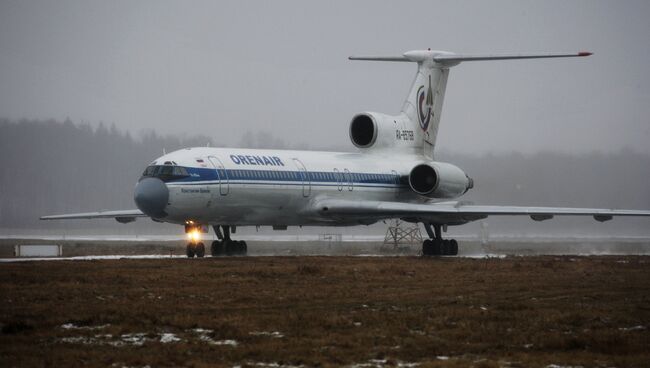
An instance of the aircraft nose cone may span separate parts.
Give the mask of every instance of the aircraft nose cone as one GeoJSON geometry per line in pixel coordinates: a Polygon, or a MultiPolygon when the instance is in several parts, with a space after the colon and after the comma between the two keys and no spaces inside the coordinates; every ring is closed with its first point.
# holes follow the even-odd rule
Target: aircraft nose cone
{"type": "Polygon", "coordinates": [[[159,218],[167,216],[164,210],[168,203],[169,195],[169,191],[164,182],[157,178],[145,178],[136,185],[134,193],[134,200],[138,208],[145,214],[154,218],[159,218]]]}

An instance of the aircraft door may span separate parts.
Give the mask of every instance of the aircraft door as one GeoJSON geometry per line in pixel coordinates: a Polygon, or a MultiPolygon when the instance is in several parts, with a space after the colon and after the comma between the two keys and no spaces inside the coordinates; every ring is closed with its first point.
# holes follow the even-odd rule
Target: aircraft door
{"type": "Polygon", "coordinates": [[[348,169],[344,169],[344,176],[343,174],[344,180],[347,184],[349,192],[353,190],[353,175],[348,169]]]}
{"type": "Polygon", "coordinates": [[[343,189],[343,179],[341,174],[337,168],[336,168],[332,171],[334,171],[334,175],[336,179],[338,186],[338,191],[342,191],[343,189]]]}
{"type": "Polygon", "coordinates": [[[295,164],[299,171],[301,177],[303,193],[303,197],[307,197],[310,195],[311,191],[311,185],[309,175],[304,164],[298,159],[297,158],[293,158],[293,160],[295,164]]]}
{"type": "Polygon", "coordinates": [[[229,191],[229,181],[227,172],[223,164],[220,159],[215,156],[208,156],[209,160],[213,166],[216,172],[217,177],[219,181],[219,191],[222,196],[228,195],[229,191]]]}

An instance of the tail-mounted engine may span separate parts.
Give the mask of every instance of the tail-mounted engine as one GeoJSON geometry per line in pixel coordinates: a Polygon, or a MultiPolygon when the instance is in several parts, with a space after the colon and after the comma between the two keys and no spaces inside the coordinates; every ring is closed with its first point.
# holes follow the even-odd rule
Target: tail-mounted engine
{"type": "Polygon", "coordinates": [[[411,171],[409,175],[409,184],[412,190],[418,194],[432,198],[455,198],[465,193],[473,187],[473,180],[466,175],[461,169],[451,164],[439,162],[429,162],[416,165],[411,171]]]}
{"type": "Polygon", "coordinates": [[[414,131],[406,116],[391,116],[379,113],[369,112],[364,112],[358,114],[353,117],[350,123],[349,133],[352,143],[357,147],[363,149],[371,148],[403,146],[411,146],[415,144],[419,132],[414,131]]]}

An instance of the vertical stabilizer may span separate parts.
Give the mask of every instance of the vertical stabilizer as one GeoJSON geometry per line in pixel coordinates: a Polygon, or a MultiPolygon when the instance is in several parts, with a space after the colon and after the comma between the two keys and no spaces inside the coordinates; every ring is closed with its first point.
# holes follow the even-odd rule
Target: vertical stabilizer
{"type": "Polygon", "coordinates": [[[436,66],[434,62],[418,62],[418,71],[409,91],[408,96],[403,105],[401,112],[407,116],[415,129],[421,137],[423,152],[425,156],[432,157],[438,130],[447,81],[449,73],[449,69],[442,66],[436,66]]]}
{"type": "MultiPolygon", "coordinates": [[[[592,53],[584,51],[576,53],[550,54],[513,54],[491,55],[461,55],[449,52],[428,50],[416,50],[407,52],[400,56],[372,56],[352,57],[348,59],[355,60],[386,61],[395,62],[415,62],[418,66],[417,72],[401,111],[401,117],[391,117],[396,122],[403,121],[408,133],[412,131],[414,138],[409,148],[419,150],[427,157],[432,157],[438,131],[446,87],[450,68],[462,62],[475,61],[505,60],[520,59],[538,59],[568,57],[583,57],[592,55],[592,53]]],[[[398,136],[401,130],[397,130],[398,136]]]]}

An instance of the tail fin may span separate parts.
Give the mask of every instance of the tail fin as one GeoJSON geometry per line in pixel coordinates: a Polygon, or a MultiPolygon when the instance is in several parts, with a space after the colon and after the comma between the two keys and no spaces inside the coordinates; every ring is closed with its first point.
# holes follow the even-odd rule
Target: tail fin
{"type": "Polygon", "coordinates": [[[428,157],[432,157],[439,126],[445,92],[450,68],[462,62],[469,61],[548,58],[590,56],[590,52],[582,52],[571,54],[520,54],[498,55],[460,55],[448,52],[427,50],[408,51],[401,56],[382,56],[350,57],[351,60],[387,61],[398,62],[415,62],[419,65],[417,72],[401,111],[409,120],[416,137],[420,140],[424,155],[428,157]]]}

